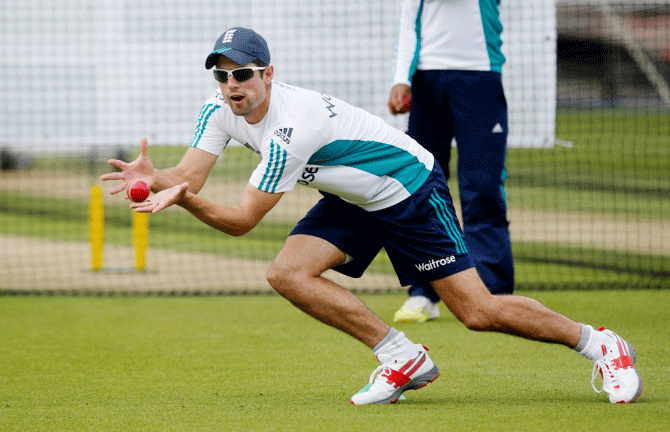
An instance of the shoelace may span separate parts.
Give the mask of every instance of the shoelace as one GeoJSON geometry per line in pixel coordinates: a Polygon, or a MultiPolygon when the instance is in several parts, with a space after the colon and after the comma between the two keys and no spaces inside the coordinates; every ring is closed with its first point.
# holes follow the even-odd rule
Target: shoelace
{"type": "Polygon", "coordinates": [[[369,384],[371,384],[373,383],[375,379],[377,374],[385,368],[388,367],[390,367],[388,363],[383,363],[374,370],[370,376],[369,380],[369,384]]]}
{"type": "Polygon", "coordinates": [[[604,375],[605,373],[609,374],[614,382],[618,381],[620,375],[616,369],[612,365],[609,356],[606,356],[601,359],[595,361],[594,366],[592,372],[592,379],[591,383],[593,390],[597,393],[601,393],[604,391],[605,381],[604,375]],[[601,389],[598,389],[596,386],[595,381],[601,370],[603,375],[603,385],[601,389]]]}

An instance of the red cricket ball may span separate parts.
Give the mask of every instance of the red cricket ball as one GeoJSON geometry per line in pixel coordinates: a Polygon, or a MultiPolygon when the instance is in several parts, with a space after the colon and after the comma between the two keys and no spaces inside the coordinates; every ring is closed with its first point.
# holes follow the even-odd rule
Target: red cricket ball
{"type": "Polygon", "coordinates": [[[411,107],[411,97],[407,96],[404,96],[402,101],[403,103],[403,108],[407,110],[409,110],[411,107]]]}
{"type": "Polygon", "coordinates": [[[135,202],[141,202],[147,199],[150,193],[150,189],[148,185],[145,181],[139,179],[135,179],[129,184],[127,188],[127,195],[129,199],[135,202]]]}

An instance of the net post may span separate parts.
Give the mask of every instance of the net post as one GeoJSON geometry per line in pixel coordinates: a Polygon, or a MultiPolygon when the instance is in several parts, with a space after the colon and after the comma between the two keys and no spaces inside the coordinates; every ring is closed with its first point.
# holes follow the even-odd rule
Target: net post
{"type": "Polygon", "coordinates": [[[148,245],[148,235],[149,215],[145,213],[140,213],[133,211],[132,214],[132,222],[133,244],[135,256],[135,270],[143,273],[146,269],[146,253],[148,245]]]}
{"type": "Polygon", "coordinates": [[[94,271],[101,271],[103,268],[104,252],[104,209],[103,192],[101,186],[96,184],[91,186],[89,204],[89,238],[91,249],[91,269],[94,271]]]}

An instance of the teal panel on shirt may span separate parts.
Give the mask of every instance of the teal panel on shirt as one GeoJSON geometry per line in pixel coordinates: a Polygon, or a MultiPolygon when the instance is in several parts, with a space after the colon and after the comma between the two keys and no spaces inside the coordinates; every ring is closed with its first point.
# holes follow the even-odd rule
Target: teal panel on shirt
{"type": "Polygon", "coordinates": [[[501,35],[503,27],[499,17],[499,6],[500,0],[479,0],[481,17],[491,69],[493,71],[501,73],[505,58],[501,50],[502,42],[501,35]]]}
{"type": "Polygon", "coordinates": [[[408,81],[411,83],[413,76],[417,69],[419,61],[419,55],[421,47],[421,22],[423,10],[423,6],[424,2],[422,0],[418,8],[417,15],[415,19],[415,28],[416,42],[414,54],[412,60],[409,71],[408,77],[408,81]]]}
{"type": "Polygon", "coordinates": [[[346,166],[358,169],[380,177],[385,176],[393,178],[402,184],[410,194],[415,193],[431,173],[415,156],[402,149],[391,145],[373,141],[347,140],[337,140],[328,144],[312,155],[307,164],[325,166],[346,166]]]}

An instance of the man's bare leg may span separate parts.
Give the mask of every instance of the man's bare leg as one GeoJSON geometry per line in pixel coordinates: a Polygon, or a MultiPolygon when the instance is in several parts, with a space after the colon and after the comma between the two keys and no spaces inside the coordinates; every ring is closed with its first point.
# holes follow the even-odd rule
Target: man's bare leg
{"type": "Polygon", "coordinates": [[[359,298],[343,287],[322,276],[323,272],[344,262],[346,254],[330,243],[320,238],[307,235],[292,235],[287,238],[284,246],[271,265],[267,275],[270,285],[280,294],[301,310],[318,320],[336,328],[354,337],[372,349],[388,334],[390,327],[370,310],[359,298]]]}
{"type": "Polygon", "coordinates": [[[449,309],[467,328],[478,331],[495,331],[518,336],[528,339],[560,344],[573,348],[577,346],[580,340],[582,330],[580,324],[550,309],[533,299],[516,295],[508,295],[494,296],[488,292],[475,269],[471,268],[451,276],[432,282],[433,287],[449,309]]]}
{"type": "Polygon", "coordinates": [[[594,362],[594,371],[600,371],[603,378],[602,390],[597,390],[592,380],[594,390],[608,393],[610,403],[634,403],[639,397],[643,389],[642,379],[634,366],[636,355],[632,345],[610,330],[596,331],[589,325],[582,325],[550,309],[533,299],[516,295],[504,295],[494,296],[488,292],[475,269],[472,268],[433,282],[433,287],[452,313],[470,329],[477,331],[496,331],[534,340],[565,345],[594,362]]]}
{"type": "Polygon", "coordinates": [[[353,395],[350,402],[355,405],[393,403],[407,390],[414,390],[422,388],[439,377],[439,370],[422,345],[413,343],[403,333],[391,328],[364,305],[362,301],[346,289],[322,276],[323,272],[344,262],[347,254],[325,240],[307,235],[294,235],[289,237],[268,271],[268,280],[273,288],[297,307],[313,317],[356,338],[371,348],[382,365],[372,382],[353,395]]]}

